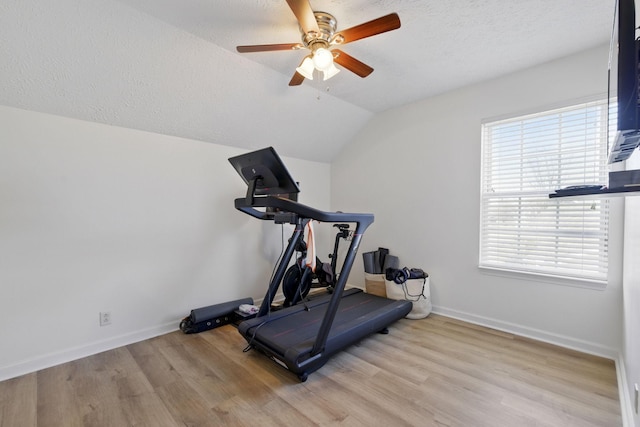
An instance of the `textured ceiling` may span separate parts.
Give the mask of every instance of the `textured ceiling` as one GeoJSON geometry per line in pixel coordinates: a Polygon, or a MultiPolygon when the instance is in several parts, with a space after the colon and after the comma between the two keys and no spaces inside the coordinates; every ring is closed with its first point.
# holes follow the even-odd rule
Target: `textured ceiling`
{"type": "Polygon", "coordinates": [[[312,8],[334,14],[340,30],[397,11],[403,24],[400,29],[345,45],[342,50],[376,69],[365,80],[345,70],[327,82],[306,80],[301,87],[288,87],[288,82],[305,52],[290,51],[238,54],[235,45],[299,42],[300,36],[295,18],[285,0],[1,0],[0,15],[0,104],[4,105],[250,149],[273,145],[281,155],[329,162],[375,113],[607,43],[611,32],[615,0],[311,0],[312,8]]]}

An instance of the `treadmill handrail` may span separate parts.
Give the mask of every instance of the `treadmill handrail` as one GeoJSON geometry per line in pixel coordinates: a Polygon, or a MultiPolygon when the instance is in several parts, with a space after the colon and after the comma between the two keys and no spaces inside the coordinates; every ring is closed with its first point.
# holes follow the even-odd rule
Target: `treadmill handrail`
{"type": "Polygon", "coordinates": [[[365,230],[374,220],[374,215],[370,213],[359,213],[329,212],[310,207],[301,203],[284,198],[275,196],[268,196],[264,197],[254,197],[252,204],[247,203],[246,198],[239,198],[235,199],[235,208],[245,213],[262,220],[274,220],[274,213],[261,211],[256,207],[272,208],[276,208],[282,211],[296,214],[303,218],[308,218],[323,222],[333,223],[348,222],[361,224],[365,230]]]}

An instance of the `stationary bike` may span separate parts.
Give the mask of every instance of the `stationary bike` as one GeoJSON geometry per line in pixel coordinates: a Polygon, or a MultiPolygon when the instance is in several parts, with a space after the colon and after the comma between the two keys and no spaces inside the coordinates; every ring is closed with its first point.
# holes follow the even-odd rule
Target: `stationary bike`
{"type": "Polygon", "coordinates": [[[330,294],[333,290],[333,287],[337,280],[337,267],[338,251],[340,239],[347,240],[350,235],[349,224],[335,224],[332,226],[338,228],[335,240],[333,253],[328,255],[330,259],[330,263],[323,263],[316,257],[316,272],[305,265],[307,249],[307,244],[302,239],[297,243],[296,250],[300,255],[296,260],[295,264],[288,268],[283,278],[282,285],[283,293],[285,297],[284,306],[286,307],[294,305],[306,298],[311,288],[316,288],[325,287],[330,294]]]}

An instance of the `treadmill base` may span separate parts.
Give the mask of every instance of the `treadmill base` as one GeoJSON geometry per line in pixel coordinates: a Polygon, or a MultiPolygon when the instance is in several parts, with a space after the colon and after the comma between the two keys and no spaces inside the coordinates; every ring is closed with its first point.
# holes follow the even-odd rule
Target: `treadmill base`
{"type": "Polygon", "coordinates": [[[340,301],[336,315],[324,347],[314,354],[312,353],[318,332],[332,295],[323,295],[306,302],[242,322],[237,329],[251,346],[280,362],[303,381],[307,379],[308,375],[323,366],[331,356],[345,348],[377,332],[388,333],[388,326],[407,315],[412,309],[412,302],[391,300],[370,294],[363,293],[359,288],[345,291],[340,301]]]}

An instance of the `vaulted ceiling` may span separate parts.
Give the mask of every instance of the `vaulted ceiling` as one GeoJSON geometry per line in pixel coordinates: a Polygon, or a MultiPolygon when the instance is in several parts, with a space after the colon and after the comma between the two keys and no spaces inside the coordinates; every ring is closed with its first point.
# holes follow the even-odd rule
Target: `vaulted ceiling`
{"type": "Polygon", "coordinates": [[[239,54],[235,45],[300,42],[298,22],[285,0],[1,0],[0,5],[0,104],[9,106],[153,132],[251,149],[273,145],[281,155],[330,162],[376,113],[610,42],[615,0],[310,0],[313,10],[333,13],[341,30],[396,11],[403,23],[400,29],[344,45],[342,50],[374,68],[374,73],[363,79],[345,69],[329,81],[307,80],[299,87],[288,87],[288,82],[305,54],[302,50],[239,54]]]}

